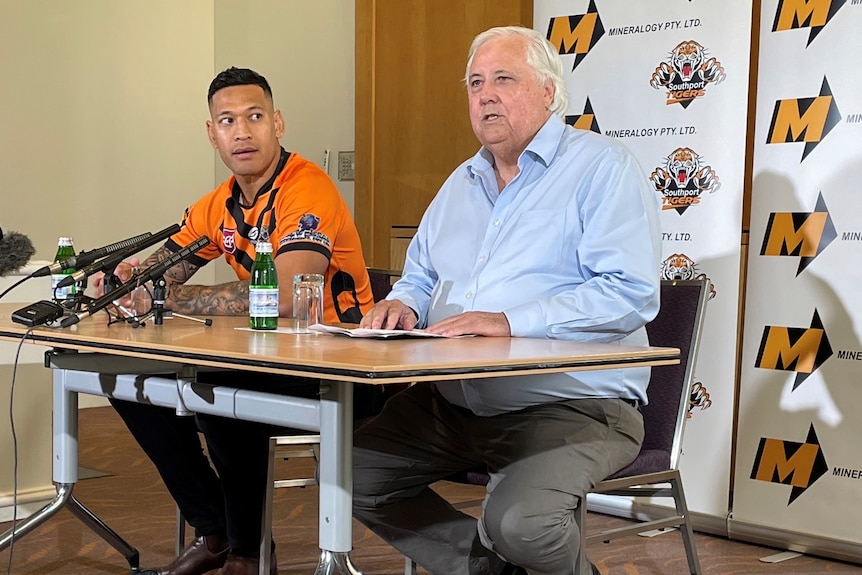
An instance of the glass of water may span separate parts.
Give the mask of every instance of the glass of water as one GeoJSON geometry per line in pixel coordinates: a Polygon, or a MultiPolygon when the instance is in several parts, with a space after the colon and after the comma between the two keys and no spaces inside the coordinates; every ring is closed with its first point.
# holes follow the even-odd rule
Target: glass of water
{"type": "Polygon", "coordinates": [[[308,326],[323,322],[323,296],[324,276],[320,274],[296,274],[293,279],[293,311],[294,323],[297,333],[310,333],[308,326]]]}

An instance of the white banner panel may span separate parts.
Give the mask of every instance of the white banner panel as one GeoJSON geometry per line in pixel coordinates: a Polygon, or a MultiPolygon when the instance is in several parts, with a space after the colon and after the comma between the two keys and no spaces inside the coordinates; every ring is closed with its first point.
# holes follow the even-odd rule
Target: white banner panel
{"type": "Polygon", "coordinates": [[[708,307],[696,377],[691,416],[687,426],[681,468],[690,510],[724,518],[728,509],[739,289],[740,248],[749,56],[751,0],[728,0],[724,2],[587,0],[535,0],[534,25],[559,49],[568,72],[566,79],[571,96],[568,123],[620,139],[635,153],[661,200],[664,254],[663,277],[686,279],[704,275],[712,279],[716,292],[708,307]]]}
{"type": "Polygon", "coordinates": [[[861,542],[862,534],[857,518],[862,510],[862,434],[860,369],[862,358],[862,297],[862,200],[857,179],[862,168],[862,84],[858,61],[862,48],[862,0],[764,0],[762,10],[750,251],[743,348],[733,521],[840,541],[861,542]]]}

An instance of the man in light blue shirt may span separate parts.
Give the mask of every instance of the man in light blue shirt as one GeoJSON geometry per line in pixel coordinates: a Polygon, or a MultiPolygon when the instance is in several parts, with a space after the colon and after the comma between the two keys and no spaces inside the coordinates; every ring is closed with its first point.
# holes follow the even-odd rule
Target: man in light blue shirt
{"type": "MultiPolygon", "coordinates": [[[[523,27],[489,29],[474,40],[467,64],[466,79],[472,127],[483,148],[451,174],[427,210],[409,247],[403,275],[385,301],[379,303],[362,319],[362,327],[412,329],[417,326],[442,335],[512,336],[647,345],[644,325],[658,313],[660,244],[658,200],[632,154],[621,144],[594,133],[571,128],[562,121],[568,103],[559,56],[541,34],[523,27]]],[[[646,402],[649,367],[614,370],[419,384],[395,396],[376,420],[358,432],[355,439],[354,468],[355,514],[361,522],[434,574],[457,575],[526,573],[556,575],[597,573],[580,547],[580,536],[573,512],[591,485],[633,461],[644,437],[639,405],[646,402]],[[492,475],[479,522],[454,509],[427,487],[435,480],[482,464],[492,475]]]]}

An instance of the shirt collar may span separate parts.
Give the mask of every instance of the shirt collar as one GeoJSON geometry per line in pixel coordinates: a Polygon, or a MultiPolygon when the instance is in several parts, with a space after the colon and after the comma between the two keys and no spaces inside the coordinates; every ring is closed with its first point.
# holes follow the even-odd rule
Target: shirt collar
{"type": "MultiPolygon", "coordinates": [[[[569,128],[557,114],[552,114],[529,143],[519,159],[519,164],[526,153],[540,161],[547,167],[552,161],[558,150],[564,131],[569,128]]],[[[467,163],[467,172],[470,177],[475,179],[479,173],[486,171],[493,166],[493,157],[490,151],[483,146],[467,163]]]]}

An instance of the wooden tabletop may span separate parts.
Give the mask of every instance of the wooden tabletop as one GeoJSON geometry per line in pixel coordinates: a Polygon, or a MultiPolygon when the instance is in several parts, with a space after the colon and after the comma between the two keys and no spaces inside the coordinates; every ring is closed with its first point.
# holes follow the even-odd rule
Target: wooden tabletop
{"type": "MultiPolygon", "coordinates": [[[[249,326],[247,317],[214,317],[212,326],[179,318],[167,319],[160,327],[149,322],[145,327],[133,328],[127,324],[106,325],[106,315],[102,313],[82,319],[77,325],[68,328],[36,327],[26,341],[59,348],[162,360],[204,366],[272,372],[325,379],[370,383],[390,383],[429,380],[469,378],[600,369],[638,365],[664,365],[678,363],[679,351],[675,348],[639,347],[527,338],[416,338],[392,340],[359,339],[327,334],[291,334],[237,330],[249,326]]],[[[11,321],[10,316],[21,304],[0,304],[0,339],[20,340],[28,328],[11,321]]]]}

